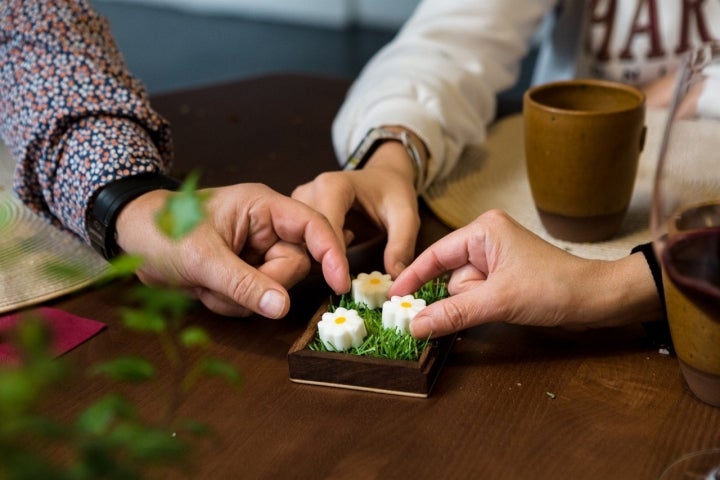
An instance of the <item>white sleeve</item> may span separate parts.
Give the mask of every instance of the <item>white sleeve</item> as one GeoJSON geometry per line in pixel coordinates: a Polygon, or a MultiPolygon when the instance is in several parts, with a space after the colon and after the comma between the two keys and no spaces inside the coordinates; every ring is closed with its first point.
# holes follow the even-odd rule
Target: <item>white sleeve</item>
{"type": "Polygon", "coordinates": [[[706,118],[720,119],[720,65],[713,64],[704,69],[704,73],[707,77],[702,87],[702,91],[698,99],[697,109],[699,116],[706,118]]]}
{"type": "Polygon", "coordinates": [[[495,117],[496,95],[517,81],[521,61],[528,51],[531,39],[544,17],[558,0],[424,0],[392,41],[370,60],[352,86],[333,124],[333,141],[337,157],[341,163],[359,143],[370,128],[382,125],[402,125],[416,132],[428,147],[430,154],[427,183],[446,174],[452,169],[465,145],[485,140],[486,125],[495,117]]]}

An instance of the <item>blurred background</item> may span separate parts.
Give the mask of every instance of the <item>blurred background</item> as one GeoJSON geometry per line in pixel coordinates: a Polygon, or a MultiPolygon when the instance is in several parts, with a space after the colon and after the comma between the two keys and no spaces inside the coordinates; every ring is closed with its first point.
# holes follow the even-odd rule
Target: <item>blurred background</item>
{"type": "Polygon", "coordinates": [[[288,71],[354,78],[368,59],[395,35],[398,28],[414,9],[419,0],[91,0],[92,6],[109,19],[114,35],[131,71],[143,80],[151,93],[203,85],[272,72],[288,71]]]}
{"type": "MultiPolygon", "coordinates": [[[[131,71],[145,83],[151,94],[196,87],[274,72],[296,72],[350,78],[356,77],[369,58],[394,37],[399,28],[421,0],[89,0],[93,7],[109,19],[114,35],[131,71]]],[[[520,108],[522,93],[529,83],[535,56],[534,48],[524,63],[520,80],[517,86],[500,95],[501,110],[514,111],[520,108]]]]}

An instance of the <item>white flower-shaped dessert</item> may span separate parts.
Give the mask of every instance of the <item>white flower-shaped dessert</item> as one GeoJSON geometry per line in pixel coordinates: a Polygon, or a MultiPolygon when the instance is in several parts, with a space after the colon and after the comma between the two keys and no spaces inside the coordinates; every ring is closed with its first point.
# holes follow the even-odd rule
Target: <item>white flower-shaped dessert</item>
{"type": "Polygon", "coordinates": [[[373,309],[380,308],[388,298],[387,293],[393,283],[389,274],[383,274],[377,271],[374,271],[369,274],[365,273],[360,273],[352,282],[352,292],[353,300],[357,303],[365,303],[367,307],[373,309]]]}
{"type": "Polygon", "coordinates": [[[359,315],[356,310],[350,310],[340,307],[333,312],[327,312],[322,315],[322,319],[317,325],[320,338],[323,343],[328,350],[341,351],[361,345],[367,333],[364,321],[359,315]]]}
{"type": "Polygon", "coordinates": [[[412,295],[406,295],[404,296],[394,296],[389,300],[384,302],[382,310],[382,323],[384,328],[394,328],[400,333],[409,333],[411,321],[419,311],[425,308],[426,304],[425,300],[416,298],[412,295]]]}

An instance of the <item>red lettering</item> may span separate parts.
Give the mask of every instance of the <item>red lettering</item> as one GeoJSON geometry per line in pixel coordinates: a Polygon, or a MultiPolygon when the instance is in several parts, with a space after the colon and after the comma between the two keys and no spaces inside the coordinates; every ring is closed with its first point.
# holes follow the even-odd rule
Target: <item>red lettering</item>
{"type": "Polygon", "coordinates": [[[694,17],[697,32],[702,42],[713,40],[707,27],[705,15],[702,8],[706,0],[683,0],[683,4],[680,33],[680,37],[676,48],[675,53],[679,54],[684,52],[691,48],[693,42],[690,39],[690,23],[694,17]]]}
{"type": "Polygon", "coordinates": [[[645,0],[638,3],[624,48],[620,52],[620,59],[632,60],[633,56],[631,47],[637,35],[647,35],[650,43],[650,47],[646,58],[664,57],[665,51],[662,46],[658,20],[656,0],[645,0]],[[646,25],[640,24],[639,18],[645,5],[647,5],[648,20],[646,25]]]}
{"type": "MultiPolygon", "coordinates": [[[[604,26],[604,34],[595,53],[595,57],[601,61],[607,61],[610,57],[609,47],[612,36],[616,11],[616,0],[608,0],[605,12],[598,12],[598,5],[601,0],[590,0],[588,7],[589,14],[588,25],[591,28],[597,26],[604,26]]],[[[586,35],[587,42],[586,47],[587,51],[592,52],[591,35],[586,35]]]]}

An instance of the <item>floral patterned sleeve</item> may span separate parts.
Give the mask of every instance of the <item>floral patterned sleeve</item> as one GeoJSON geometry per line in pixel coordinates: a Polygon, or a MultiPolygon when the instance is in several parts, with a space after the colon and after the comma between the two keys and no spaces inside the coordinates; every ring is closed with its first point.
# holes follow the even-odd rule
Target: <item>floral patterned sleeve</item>
{"type": "Polygon", "coordinates": [[[146,172],[162,172],[168,170],[172,149],[169,127],[166,121],[151,109],[144,86],[129,73],[111,35],[108,22],[93,10],[85,0],[1,0],[0,5],[0,133],[18,163],[14,181],[14,191],[24,203],[59,226],[75,233],[87,241],[86,214],[96,193],[104,186],[120,178],[146,172]]]}

